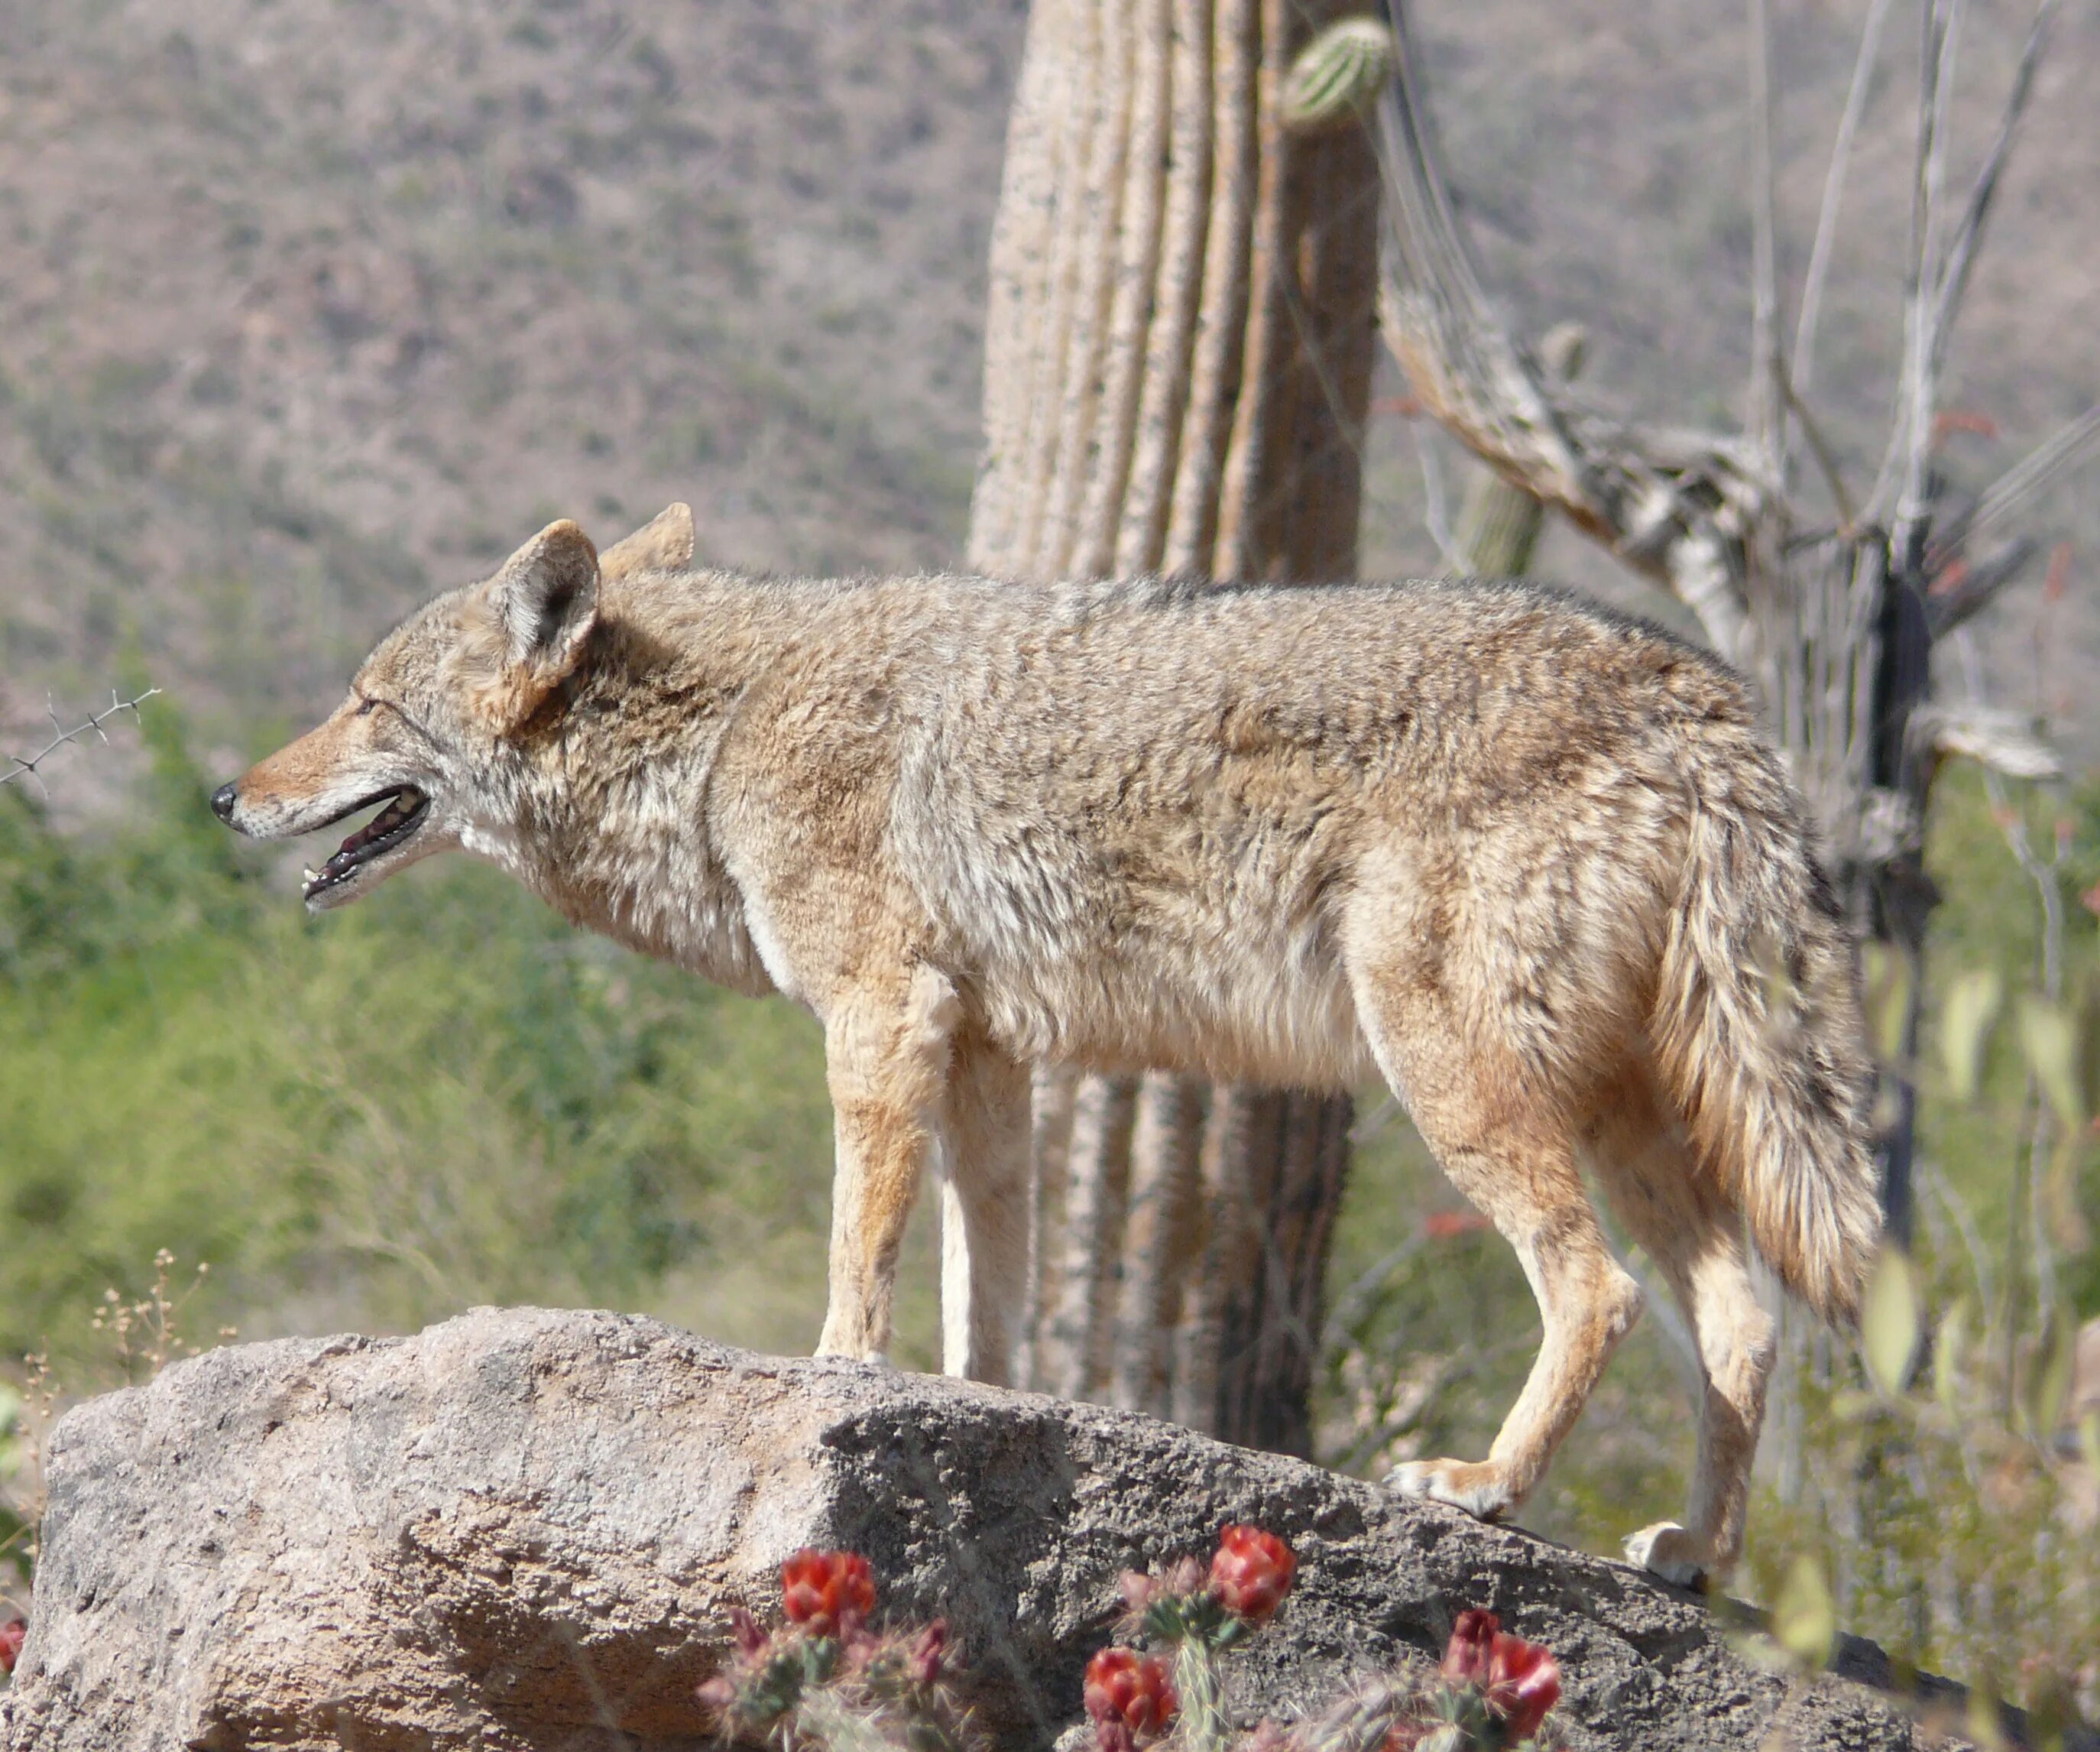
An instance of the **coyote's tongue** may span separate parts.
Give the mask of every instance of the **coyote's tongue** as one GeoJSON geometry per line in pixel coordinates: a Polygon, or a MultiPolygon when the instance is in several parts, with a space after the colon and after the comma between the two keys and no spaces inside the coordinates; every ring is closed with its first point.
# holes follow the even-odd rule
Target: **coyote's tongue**
{"type": "Polygon", "coordinates": [[[338,853],[329,861],[331,864],[347,855],[353,855],[401,827],[421,809],[424,800],[421,792],[412,787],[404,788],[377,814],[343,841],[338,853]]]}
{"type": "Polygon", "coordinates": [[[308,870],[304,874],[308,898],[347,877],[359,865],[398,843],[414,831],[427,809],[427,797],[413,786],[404,787],[369,822],[348,836],[318,872],[308,870]]]}

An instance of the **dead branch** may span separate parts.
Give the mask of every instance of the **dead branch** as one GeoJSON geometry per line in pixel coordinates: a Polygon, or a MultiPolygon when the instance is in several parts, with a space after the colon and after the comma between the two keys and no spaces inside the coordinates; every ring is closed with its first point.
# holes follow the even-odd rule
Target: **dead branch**
{"type": "Polygon", "coordinates": [[[1866,514],[1870,521],[1882,522],[1894,506],[1892,548],[1900,570],[1913,569],[1929,510],[1929,474],[1937,383],[1933,321],[1938,302],[1941,207],[1959,33],[1965,0],[1931,0],[1926,8],[1920,71],[1919,131],[1914,170],[1912,235],[1905,302],[1904,359],[1889,445],[1866,514]]]}
{"type": "Polygon", "coordinates": [[[1787,404],[1798,422],[1831,495],[1844,533],[1855,532],[1859,517],[1834,452],[1802,400],[1796,383],[1781,379],[1780,386],[1787,404]]]}
{"type": "Polygon", "coordinates": [[[2039,547],[2033,540],[2023,537],[2010,541],[1975,562],[1959,562],[1960,570],[1943,586],[1939,580],[1953,572],[1957,563],[1950,561],[1945,568],[1931,568],[1939,574],[1926,601],[1926,616],[1935,641],[1969,620],[2024,571],[2039,547]]]}
{"type": "MultiPolygon", "coordinates": [[[[1777,738],[1823,830],[1860,922],[1916,961],[1935,894],[1923,867],[1924,823],[1935,770],[1949,753],[1971,755],[2009,770],[2040,772],[2053,757],[2010,726],[1932,713],[1932,646],[2008,585],[2030,555],[2020,541],[2004,539],[1971,563],[1968,549],[2100,443],[2099,408],[2045,445],[1961,514],[1933,466],[1936,408],[1947,349],[2058,0],[2041,0],[1996,132],[1957,222],[1949,227],[1944,191],[1964,0],[1923,0],[1917,130],[1901,360],[1889,439],[1872,491],[1856,514],[1833,452],[1789,381],[1779,337],[1768,0],[1749,0],[1753,185],[1753,376],[1744,435],[1680,434],[1603,417],[1551,382],[1491,310],[1456,220],[1447,175],[1424,105],[1406,0],[1387,0],[1395,71],[1376,115],[1387,226],[1380,310],[1386,337],[1419,405],[1494,469],[1690,606],[1717,651],[1756,676],[1777,738]],[[1837,531],[1797,539],[1786,427],[1791,415],[1808,442],[1843,519],[1837,531]]],[[[1804,376],[1832,254],[1845,168],[1868,96],[1886,0],[1873,0],[1829,169],[1796,334],[1804,376]]],[[[1908,1235],[1915,1091],[1899,1067],[1890,1069],[1895,1119],[1883,1141],[1885,1214],[1892,1234],[1908,1235]]],[[[1904,1038],[1916,1037],[1921,986],[1913,982],[1904,1038]]]]}
{"type": "Polygon", "coordinates": [[[1909,730],[1914,742],[1936,759],[1958,757],[1973,760],[1992,773],[2030,780],[2056,779],[2063,776],[2061,758],[2024,715],[2007,708],[1991,707],[1974,696],[1960,703],[1929,705],[1914,714],[1909,730]]]}
{"type": "Polygon", "coordinates": [[[1397,47],[1395,73],[1378,108],[1378,144],[1386,192],[1387,247],[1382,264],[1381,319],[1385,334],[1422,407],[1497,471],[1563,513],[1635,569],[1671,589],[1694,611],[1717,649],[1738,661],[1745,658],[1748,624],[1742,588],[1747,541],[1774,497],[1775,484],[1743,439],[1714,434],[1643,434],[1579,404],[1564,387],[1549,387],[1536,360],[1502,325],[1489,303],[1449,201],[1449,181],[1416,82],[1418,61],[1405,0],[1389,0],[1388,15],[1397,47]]]}
{"type": "Polygon", "coordinates": [[[1768,479],[1780,480],[1786,447],[1785,418],[1789,404],[1788,373],[1780,339],[1776,222],[1776,174],[1772,143],[1776,98],[1771,80],[1771,28],[1767,0],[1749,0],[1749,115],[1752,143],[1753,310],[1747,430],[1753,449],[1768,479]]]}

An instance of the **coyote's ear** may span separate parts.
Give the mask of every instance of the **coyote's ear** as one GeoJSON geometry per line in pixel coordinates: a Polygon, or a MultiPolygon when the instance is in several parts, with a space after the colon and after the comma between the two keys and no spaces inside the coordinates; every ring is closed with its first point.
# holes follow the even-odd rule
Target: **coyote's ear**
{"type": "Polygon", "coordinates": [[[648,571],[682,571],[690,564],[695,547],[695,524],[690,506],[680,501],[671,505],[651,522],[613,545],[599,557],[599,569],[602,578],[612,579],[648,571]]]}
{"type": "Polygon", "coordinates": [[[550,524],[510,556],[490,586],[492,601],[505,638],[508,666],[544,687],[551,687],[572,669],[595,618],[599,568],[595,549],[576,523],[564,519],[550,524]]]}

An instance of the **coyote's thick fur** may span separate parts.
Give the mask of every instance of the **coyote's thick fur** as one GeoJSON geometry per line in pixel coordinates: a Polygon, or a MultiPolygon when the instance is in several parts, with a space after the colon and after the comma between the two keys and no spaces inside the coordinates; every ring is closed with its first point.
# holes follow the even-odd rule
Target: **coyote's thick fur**
{"type": "Polygon", "coordinates": [[[1690,1525],[1650,1527],[1629,1544],[1638,1559],[1679,1578],[1735,1559],[1774,1336],[1748,1272],[1743,1233],[1785,1284],[1829,1321],[1853,1317],[1878,1229],[1853,951],[1789,784],[1741,679],[1655,628],[1513,583],[1239,589],[1149,582],[1039,588],[960,576],[765,580],[692,566],[690,516],[677,505],[603,556],[568,522],[543,530],[485,585],[443,595],[381,642],[335,714],[214,799],[234,827],[267,838],[307,832],[386,802],[307,883],[310,907],[336,906],[430,853],[459,846],[508,868],[576,923],[743,990],[785,991],[823,1022],[838,1165],[823,1351],[874,1359],[889,1340],[892,1280],[908,1207],[929,1155],[942,1167],[946,1366],[1002,1379],[1025,1265],[1028,1065],[1039,1059],[1330,1088],[1382,1075],[1457,1185],[1515,1246],[1545,1317],[1538,1360],[1485,1462],[1412,1462],[1395,1482],[1491,1516],[1530,1492],[1641,1304],[1582,1187],[1585,1164],[1684,1307],[1706,1372],[1690,1525]]]}

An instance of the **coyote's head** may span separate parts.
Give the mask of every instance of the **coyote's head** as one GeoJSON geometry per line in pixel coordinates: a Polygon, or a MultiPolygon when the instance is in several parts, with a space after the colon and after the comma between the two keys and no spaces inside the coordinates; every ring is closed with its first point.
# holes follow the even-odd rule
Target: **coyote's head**
{"type": "Polygon", "coordinates": [[[391,873],[441,850],[461,846],[501,860],[514,823],[516,783],[522,770],[519,735],[546,708],[581,662],[598,614],[600,578],[688,565],[695,545],[690,509],[677,504],[600,556],[574,522],[554,522],[514,553],[491,580],[441,595],[388,633],[356,673],[347,696],[328,720],[213,795],[214,812],[240,833],[273,840],[315,832],[378,806],[318,868],[307,871],[302,895],[316,912],[357,898],[391,873]]]}

